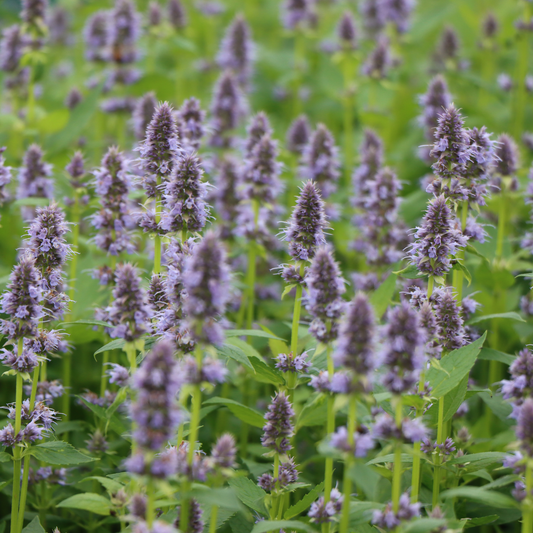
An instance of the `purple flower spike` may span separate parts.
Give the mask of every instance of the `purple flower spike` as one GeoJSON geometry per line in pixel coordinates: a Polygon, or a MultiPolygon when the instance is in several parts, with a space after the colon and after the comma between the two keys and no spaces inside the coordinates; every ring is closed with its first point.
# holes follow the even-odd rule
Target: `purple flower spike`
{"type": "Polygon", "coordinates": [[[387,38],[381,37],[374,48],[369,55],[362,68],[362,73],[367,76],[374,79],[381,79],[386,78],[392,65],[392,61],[389,42],[387,38]]]}
{"type": "Polygon", "coordinates": [[[254,58],[254,47],[251,38],[251,30],[245,18],[241,15],[237,15],[227,30],[221,45],[217,58],[218,63],[222,69],[232,71],[235,75],[241,87],[245,88],[248,86],[251,75],[252,65],[254,58]]]}
{"type": "Polygon", "coordinates": [[[84,30],[84,38],[86,49],[85,56],[88,61],[101,62],[105,62],[110,61],[111,57],[110,51],[108,47],[109,36],[111,31],[109,12],[105,11],[98,11],[91,16],[87,21],[84,30]]]}
{"type": "Polygon", "coordinates": [[[373,516],[372,523],[384,530],[392,531],[403,523],[411,520],[420,516],[421,503],[410,503],[409,493],[406,492],[401,495],[399,503],[399,508],[397,512],[392,511],[392,503],[387,504],[384,510],[375,510],[373,516]]]}
{"type": "Polygon", "coordinates": [[[148,324],[152,316],[152,310],[148,303],[146,293],[141,287],[140,280],[136,268],[129,264],[126,264],[117,266],[116,273],[116,285],[113,291],[113,301],[110,306],[106,309],[109,320],[115,326],[111,332],[111,336],[115,338],[122,338],[127,342],[132,342],[141,337],[148,329],[148,324]]]}
{"type": "Polygon", "coordinates": [[[168,19],[172,26],[177,30],[183,29],[187,24],[187,15],[185,9],[181,0],[169,0],[167,6],[168,15],[168,19]]]}
{"type": "Polygon", "coordinates": [[[251,158],[255,147],[265,135],[272,136],[273,131],[266,113],[260,111],[258,114],[251,118],[250,122],[247,128],[247,137],[245,147],[244,149],[246,158],[251,158]]]}
{"type": "Polygon", "coordinates": [[[203,172],[198,159],[192,155],[187,155],[175,163],[172,173],[167,181],[163,198],[164,211],[161,218],[160,227],[167,232],[173,232],[188,231],[192,233],[197,232],[204,228],[209,214],[209,207],[206,203],[205,199],[207,195],[207,184],[202,180],[203,172]]]}
{"type": "Polygon", "coordinates": [[[425,331],[421,328],[418,313],[405,302],[388,312],[388,322],[384,334],[384,343],[383,364],[388,368],[383,380],[385,386],[394,394],[403,394],[410,390],[418,380],[419,374],[424,364],[424,345],[426,341],[425,331]]]}
{"type": "Polygon", "coordinates": [[[362,293],[357,293],[349,305],[339,328],[339,334],[337,346],[333,354],[333,358],[336,365],[345,367],[353,373],[353,378],[360,382],[355,388],[365,390],[370,375],[376,366],[375,341],[375,315],[367,297],[362,293]]]}
{"type": "Polygon", "coordinates": [[[134,2],[131,0],[116,0],[114,8],[110,13],[109,18],[110,30],[108,34],[108,46],[111,48],[113,61],[119,64],[125,64],[132,63],[137,60],[138,56],[136,45],[141,33],[140,16],[136,11],[134,2]]]}
{"type": "Polygon", "coordinates": [[[516,435],[521,441],[521,448],[530,458],[533,457],[533,399],[527,398],[522,405],[517,420],[516,435]]]}
{"type": "Polygon", "coordinates": [[[142,184],[149,198],[154,198],[158,195],[157,186],[158,178],[164,183],[168,181],[174,165],[181,153],[181,147],[178,138],[178,130],[173,109],[167,102],[163,102],[156,109],[146,131],[146,138],[139,144],[140,162],[143,173],[142,184]]]}
{"type": "Polygon", "coordinates": [[[27,45],[27,39],[24,34],[23,34],[19,25],[13,25],[3,29],[2,38],[0,42],[0,69],[5,72],[11,73],[16,71],[18,69],[20,60],[23,55],[25,46],[27,45]]]}
{"type": "Polygon", "coordinates": [[[211,457],[214,466],[218,468],[233,468],[235,465],[236,451],[236,445],[234,437],[231,434],[227,433],[219,437],[212,450],[211,457]]]}
{"type": "Polygon", "coordinates": [[[460,348],[468,342],[464,327],[464,321],[461,315],[461,310],[455,299],[450,291],[444,291],[442,295],[437,301],[435,307],[435,313],[437,318],[439,343],[443,349],[448,351],[460,348]]]}
{"type": "Polygon", "coordinates": [[[148,92],[138,99],[135,105],[135,107],[132,113],[132,124],[134,135],[138,140],[142,140],[145,138],[146,130],[152,119],[157,105],[157,101],[154,92],[148,92]]]}
{"type": "Polygon", "coordinates": [[[293,30],[308,26],[313,26],[316,19],[316,15],[314,11],[314,2],[311,0],[285,0],[282,6],[282,21],[285,28],[293,30]]]}
{"type": "Polygon", "coordinates": [[[306,115],[299,115],[291,124],[287,132],[286,139],[286,145],[288,150],[295,155],[299,155],[303,154],[304,148],[308,143],[311,136],[311,127],[308,119],[306,115]]]}
{"type": "Polygon", "coordinates": [[[312,181],[309,181],[303,186],[287,227],[283,232],[283,240],[289,241],[289,253],[295,261],[309,261],[314,257],[317,247],[326,243],[325,234],[327,227],[327,222],[323,203],[317,187],[312,181]]]}
{"type": "Polygon", "coordinates": [[[294,427],[291,419],[294,415],[293,409],[287,397],[284,392],[278,392],[269,406],[265,419],[267,422],[263,428],[263,435],[260,441],[264,447],[270,448],[283,455],[292,448],[289,440],[292,436],[294,432],[294,427]]]}
{"type": "MultiPolygon", "coordinates": [[[[189,518],[188,525],[186,530],[180,527],[180,520],[181,512],[180,506],[177,507],[178,511],[178,515],[174,523],[174,526],[184,533],[202,533],[204,529],[203,512],[199,504],[195,499],[188,500],[189,510],[188,516],[189,518]]],[[[156,533],[154,530],[152,533],[156,533]]],[[[160,532],[163,533],[168,533],[166,532],[160,532]]]]}
{"type": "Polygon", "coordinates": [[[302,165],[300,171],[305,178],[314,181],[318,186],[323,198],[327,198],[336,191],[338,181],[340,174],[339,169],[340,165],[338,157],[338,149],[334,143],[334,139],[331,133],[324,124],[319,124],[316,130],[312,135],[302,154],[302,165]]]}
{"type": "Polygon", "coordinates": [[[229,286],[230,274],[226,261],[226,253],[217,235],[212,232],[207,232],[200,243],[195,246],[191,255],[185,258],[183,273],[183,285],[187,293],[187,298],[183,307],[187,317],[188,328],[192,337],[198,342],[203,342],[209,344],[217,344],[223,341],[223,327],[215,321],[223,315],[230,296],[229,286]]]}
{"type": "Polygon", "coordinates": [[[338,321],[346,305],[341,295],[345,292],[345,281],[342,277],[338,263],[334,261],[332,249],[325,247],[321,247],[317,251],[307,272],[305,278],[307,289],[306,308],[313,318],[309,331],[319,342],[327,343],[336,339],[338,334],[338,321]]]}
{"type": "Polygon", "coordinates": [[[344,497],[336,487],[331,490],[329,501],[326,503],[323,496],[311,505],[308,515],[311,519],[311,522],[320,524],[332,522],[334,517],[340,514],[343,505],[344,497]]]}
{"type": "Polygon", "coordinates": [[[167,341],[159,341],[146,356],[142,364],[132,378],[133,386],[137,393],[136,399],[131,406],[130,413],[132,418],[136,425],[133,436],[138,445],[145,450],[159,451],[172,437],[181,419],[179,408],[177,402],[177,393],[181,384],[177,362],[173,352],[172,344],[167,341]]]}
{"type": "Polygon", "coordinates": [[[178,125],[179,135],[185,151],[190,153],[196,151],[200,148],[201,141],[205,134],[205,111],[201,109],[199,100],[193,97],[184,101],[178,112],[178,125]]]}
{"type": "Polygon", "coordinates": [[[345,11],[342,16],[337,26],[337,35],[343,50],[353,50],[357,48],[358,44],[358,40],[357,29],[353,15],[350,11],[345,11]]]}

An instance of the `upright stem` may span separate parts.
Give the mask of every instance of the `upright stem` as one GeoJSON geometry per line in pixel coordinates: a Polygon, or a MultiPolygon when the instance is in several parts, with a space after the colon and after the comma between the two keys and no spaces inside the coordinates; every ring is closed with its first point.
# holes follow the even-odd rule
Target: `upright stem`
{"type": "MultiPolygon", "coordinates": [[[[301,304],[303,288],[299,284],[296,289],[295,303],[294,307],[292,327],[291,342],[291,350],[294,356],[296,356],[298,351],[298,333],[301,311],[301,304]]],[[[305,267],[303,261],[300,266],[299,274],[303,277],[305,267]]]]}
{"type": "MultiPolygon", "coordinates": [[[[439,500],[440,487],[441,471],[441,457],[439,449],[437,449],[437,453],[435,459],[435,466],[433,490],[432,505],[434,509],[438,504],[439,500]]],[[[437,444],[443,444],[444,422],[444,397],[439,398],[438,415],[437,444]]]]}
{"type": "Polygon", "coordinates": [[[350,190],[351,184],[351,169],[353,162],[353,156],[352,152],[353,148],[353,106],[350,83],[351,81],[351,68],[352,63],[349,51],[345,51],[342,58],[343,66],[344,90],[343,100],[344,120],[344,158],[345,184],[346,190],[350,190]]]}
{"type": "MultiPolygon", "coordinates": [[[[333,458],[327,457],[325,461],[325,472],[324,495],[325,503],[329,502],[332,488],[333,464],[333,458]]],[[[330,393],[327,399],[327,419],[326,434],[331,435],[335,430],[334,396],[330,393]]],[[[331,354],[331,346],[329,342],[326,349],[327,355],[328,375],[331,377],[334,371],[333,362],[331,354]]],[[[329,523],[325,523],[322,528],[325,533],[329,530],[329,523]]]]}
{"type": "MultiPolygon", "coordinates": [[[[514,120],[513,129],[514,135],[517,139],[521,135],[523,126],[524,114],[526,102],[526,94],[525,79],[528,69],[529,47],[529,31],[519,31],[518,35],[520,39],[518,50],[519,56],[518,56],[516,80],[517,85],[516,90],[516,94],[514,110],[514,120]]],[[[530,7],[528,3],[524,1],[524,20],[528,21],[531,17],[530,12],[530,7]]]]}
{"type": "Polygon", "coordinates": [[[147,496],[146,521],[149,530],[151,528],[155,517],[155,508],[154,482],[153,478],[149,475],[147,486],[147,496]]]}
{"type": "MultiPolygon", "coordinates": [[[[401,459],[402,443],[399,439],[395,444],[393,480],[392,485],[392,497],[393,511],[398,512],[401,493],[401,485],[402,463],[401,459]]],[[[397,399],[395,418],[396,427],[401,428],[403,415],[402,408],[403,408],[401,395],[397,399]]]]}
{"type": "MultiPolygon", "coordinates": [[[[272,504],[270,512],[271,518],[272,520],[276,519],[278,510],[279,502],[280,498],[278,494],[274,493],[272,497],[272,504]]],[[[273,471],[274,469],[273,475],[276,480],[279,476],[280,459],[278,452],[274,456],[274,466],[273,471]]],[[[277,492],[279,486],[278,482],[276,482],[274,491],[277,492]]]]}
{"type": "MultiPolygon", "coordinates": [[[[12,500],[11,523],[10,529],[11,533],[18,533],[19,519],[19,508],[21,481],[21,455],[22,451],[21,446],[17,444],[13,449],[13,487],[12,500]]],[[[21,374],[17,372],[16,381],[16,394],[14,430],[15,437],[21,432],[21,414],[22,408],[23,382],[21,374]]],[[[23,349],[23,338],[18,340],[17,353],[20,357],[23,349]]],[[[24,514],[24,509],[21,509],[22,514],[24,514]]]]}
{"type": "Polygon", "coordinates": [[[107,375],[105,371],[105,366],[106,368],[108,361],[109,363],[109,358],[110,354],[108,350],[103,353],[102,368],[102,373],[100,387],[100,395],[102,398],[105,394],[105,393],[107,386],[107,375]]]}
{"type": "Polygon", "coordinates": [[[533,474],[531,466],[531,461],[528,457],[526,465],[525,479],[526,491],[526,497],[523,503],[522,533],[533,533],[533,508],[531,491],[533,490],[533,474]]]}
{"type": "Polygon", "coordinates": [[[213,505],[211,509],[210,525],[209,529],[209,533],[215,533],[217,528],[218,507],[217,505],[213,505]]]}
{"type": "Polygon", "coordinates": [[[502,257],[503,253],[503,246],[504,242],[505,232],[507,221],[507,209],[506,184],[503,182],[504,178],[502,180],[502,188],[500,196],[500,201],[498,221],[497,234],[496,257],[497,262],[499,263],[502,257]]]}
{"type": "MultiPolygon", "coordinates": [[[[23,527],[24,517],[24,511],[26,504],[29,475],[29,470],[31,457],[29,454],[24,457],[24,461],[22,475],[21,494],[19,508],[21,511],[19,514],[19,530],[21,531],[23,527]]],[[[29,412],[33,411],[36,396],[38,379],[39,379],[39,365],[37,365],[34,370],[32,380],[32,388],[30,398],[29,412]]]]}
{"type": "Polygon", "coordinates": [[[351,451],[348,454],[345,461],[345,466],[343,482],[344,502],[343,500],[342,514],[339,532],[342,533],[348,533],[349,523],[350,505],[352,486],[351,478],[349,474],[351,468],[354,462],[354,454],[352,450],[355,444],[355,440],[354,435],[356,427],[356,411],[357,407],[356,400],[356,396],[352,394],[349,400],[349,409],[347,425],[348,439],[351,451]]]}
{"type": "MultiPolygon", "coordinates": [[[[421,442],[419,440],[413,444],[413,463],[412,472],[411,495],[411,502],[415,503],[418,501],[420,486],[421,452],[421,442]]],[[[424,390],[425,382],[425,371],[423,370],[420,375],[418,390],[420,394],[424,390]]],[[[416,417],[420,416],[423,409],[417,408],[416,413],[416,417]]]]}
{"type": "MultiPolygon", "coordinates": [[[[248,329],[252,328],[254,314],[255,298],[255,288],[256,266],[256,250],[254,241],[249,241],[248,260],[247,285],[248,292],[247,305],[247,314],[246,325],[248,329]]],[[[254,216],[254,228],[257,228],[259,213],[259,204],[257,200],[252,200],[252,205],[254,216]]]]}

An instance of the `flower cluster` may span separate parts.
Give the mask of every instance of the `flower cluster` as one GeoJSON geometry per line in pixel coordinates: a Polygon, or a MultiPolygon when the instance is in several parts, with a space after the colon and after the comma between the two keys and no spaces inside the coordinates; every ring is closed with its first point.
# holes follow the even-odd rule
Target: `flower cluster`
{"type": "Polygon", "coordinates": [[[278,392],[272,400],[265,417],[266,423],[263,429],[263,435],[261,439],[261,443],[265,448],[270,448],[280,454],[284,454],[292,448],[289,439],[293,436],[294,428],[291,418],[295,415],[292,406],[284,392],[278,392]]]}

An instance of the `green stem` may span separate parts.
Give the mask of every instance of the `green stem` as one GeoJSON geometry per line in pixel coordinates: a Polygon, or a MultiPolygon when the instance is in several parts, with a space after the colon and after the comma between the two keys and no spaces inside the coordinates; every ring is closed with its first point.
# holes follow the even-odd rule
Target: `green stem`
{"type": "Polygon", "coordinates": [[[502,188],[500,196],[500,201],[498,221],[497,234],[496,257],[498,263],[501,259],[503,254],[503,246],[504,242],[505,232],[507,221],[507,202],[504,180],[506,178],[502,178],[502,188]]]}
{"type": "MultiPolygon", "coordinates": [[[[278,484],[276,481],[274,492],[272,495],[272,504],[270,512],[271,519],[273,520],[276,518],[279,504],[280,497],[277,493],[278,488],[278,484]]],[[[276,480],[279,476],[279,472],[280,460],[279,455],[277,452],[274,456],[274,471],[273,475],[276,480]]]]}
{"type": "Polygon", "coordinates": [[[351,170],[353,162],[353,104],[350,84],[352,72],[350,68],[352,64],[349,51],[345,51],[343,57],[343,72],[344,84],[343,107],[344,111],[343,115],[344,121],[344,160],[345,182],[346,191],[351,189],[351,170]]]}
{"type": "MultiPolygon", "coordinates": [[[[22,451],[21,446],[15,445],[13,449],[13,487],[12,500],[11,523],[10,529],[11,533],[18,533],[20,492],[21,484],[21,455],[22,451]]],[[[17,372],[16,381],[16,394],[14,430],[15,437],[19,434],[21,429],[21,418],[23,387],[23,382],[21,374],[17,372]]],[[[22,337],[18,342],[17,353],[19,357],[22,353],[23,345],[22,337]]],[[[23,515],[25,509],[21,509],[23,515]]]]}
{"type": "MultiPolygon", "coordinates": [[[[402,444],[399,439],[395,444],[393,477],[392,488],[392,497],[393,511],[398,512],[401,493],[401,486],[402,464],[401,458],[402,444]]],[[[402,409],[403,407],[401,396],[397,398],[397,402],[395,416],[395,420],[397,428],[401,428],[403,415],[402,409]]]]}
{"type": "MultiPolygon", "coordinates": [[[[440,487],[441,473],[441,459],[440,452],[437,448],[437,452],[435,458],[435,466],[433,490],[432,505],[434,509],[438,504],[439,500],[440,487]]],[[[443,444],[444,424],[444,397],[439,398],[438,413],[438,419],[437,440],[437,444],[443,444]]]]}
{"type": "Polygon", "coordinates": [[[106,391],[107,385],[107,380],[106,367],[109,361],[109,357],[110,355],[108,351],[103,352],[102,369],[102,373],[100,387],[100,397],[104,397],[106,391]]]}
{"type": "Polygon", "coordinates": [[[522,533],[533,533],[533,504],[532,499],[531,492],[533,488],[533,474],[531,466],[531,460],[528,458],[526,465],[525,479],[526,491],[526,497],[523,503],[522,533]]]}
{"type": "MultiPolygon", "coordinates": [[[[348,533],[349,529],[349,522],[350,504],[352,488],[352,482],[349,474],[350,470],[354,463],[354,456],[353,452],[348,452],[345,462],[343,484],[344,499],[343,504],[341,521],[339,531],[341,533],[348,533]]],[[[347,425],[348,441],[351,450],[354,447],[355,443],[354,435],[356,427],[357,401],[356,396],[352,394],[349,399],[349,408],[347,425]]]]}
{"type": "MultiPolygon", "coordinates": [[[[332,489],[333,477],[333,459],[328,456],[325,460],[325,473],[324,496],[325,503],[328,503],[330,499],[330,494],[332,489]]],[[[329,393],[327,400],[327,419],[326,434],[331,435],[335,430],[334,396],[329,393]]],[[[328,376],[333,376],[334,370],[333,360],[331,354],[331,345],[328,343],[326,348],[327,354],[328,376]]],[[[329,531],[329,523],[325,523],[322,528],[323,532],[326,533],[329,531]]]]}
{"type": "MultiPolygon", "coordinates": [[[[413,463],[412,472],[411,495],[411,499],[412,503],[416,503],[418,501],[420,486],[421,453],[421,442],[419,441],[413,444],[413,463]]],[[[425,382],[425,371],[423,370],[420,375],[418,389],[419,393],[424,390],[425,382]]],[[[421,416],[423,409],[417,407],[416,414],[417,417],[421,416]]]]}
{"type": "MultiPolygon", "coordinates": [[[[293,316],[292,328],[291,341],[291,351],[295,357],[298,353],[298,333],[301,311],[301,303],[303,289],[301,285],[299,284],[296,289],[296,293],[295,300],[293,316]]],[[[304,263],[302,262],[300,266],[299,274],[303,277],[304,271],[304,263]]]]}
{"type": "Polygon", "coordinates": [[[149,529],[151,528],[155,518],[155,501],[154,486],[154,482],[153,478],[149,475],[147,486],[147,496],[146,521],[149,529]]]}
{"type": "Polygon", "coordinates": [[[301,107],[301,101],[299,93],[302,78],[303,68],[303,64],[305,57],[305,36],[302,29],[296,27],[295,32],[295,45],[294,50],[295,54],[294,77],[293,111],[294,118],[300,113],[301,107]]]}
{"type": "MultiPolygon", "coordinates": [[[[518,33],[520,40],[518,48],[518,56],[516,80],[516,94],[514,110],[514,119],[513,130],[515,138],[519,138],[522,132],[525,108],[526,104],[526,93],[525,80],[528,68],[529,50],[529,31],[519,31],[518,33]]],[[[524,1],[524,12],[525,20],[529,20],[531,15],[528,3],[524,1]]]]}
{"type": "Polygon", "coordinates": [[[211,511],[210,524],[209,529],[209,533],[215,533],[217,528],[218,507],[217,505],[213,505],[211,511]]]}
{"type": "Polygon", "coordinates": [[[427,297],[428,302],[432,295],[434,287],[434,280],[433,276],[429,276],[428,280],[427,297]]]}
{"type": "MultiPolygon", "coordinates": [[[[251,329],[253,323],[255,300],[255,289],[256,267],[256,250],[254,241],[249,241],[248,260],[247,283],[248,296],[247,297],[247,308],[246,323],[247,329],[251,329]]],[[[259,213],[259,204],[256,200],[252,200],[252,205],[254,216],[254,227],[257,228],[259,213]]]]}

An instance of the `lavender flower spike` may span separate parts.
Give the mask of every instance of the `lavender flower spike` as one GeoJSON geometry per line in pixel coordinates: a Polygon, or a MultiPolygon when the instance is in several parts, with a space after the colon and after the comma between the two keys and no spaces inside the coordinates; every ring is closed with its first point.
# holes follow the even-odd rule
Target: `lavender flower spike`
{"type": "Polygon", "coordinates": [[[132,377],[133,386],[137,393],[136,399],[131,406],[130,414],[136,425],[133,436],[139,446],[147,450],[158,451],[172,438],[181,418],[176,396],[180,386],[180,382],[177,361],[174,355],[172,344],[168,341],[159,341],[146,356],[137,372],[132,377]]]}
{"type": "Polygon", "coordinates": [[[98,11],[91,16],[87,21],[83,32],[86,49],[85,56],[88,61],[101,62],[110,61],[111,55],[108,45],[110,30],[109,12],[105,11],[98,11]]]}
{"type": "Polygon", "coordinates": [[[345,281],[342,277],[338,263],[334,260],[332,250],[325,246],[318,249],[305,277],[307,288],[306,308],[313,318],[309,331],[319,342],[327,343],[336,339],[338,334],[338,321],[346,305],[341,295],[345,292],[345,281]]]}
{"type": "Polygon", "coordinates": [[[160,225],[163,230],[170,232],[188,231],[192,233],[200,231],[205,226],[209,213],[209,207],[206,203],[205,199],[207,195],[207,184],[202,180],[203,172],[198,159],[192,155],[187,155],[175,163],[173,170],[166,185],[163,200],[164,209],[162,215],[160,225]]]}
{"type": "Polygon", "coordinates": [[[337,366],[342,366],[352,371],[354,379],[359,380],[360,387],[364,389],[371,373],[377,365],[375,350],[375,317],[373,309],[364,293],[357,293],[349,305],[339,328],[339,334],[337,346],[333,354],[333,360],[337,366]]]}
{"type": "Polygon", "coordinates": [[[9,198],[9,193],[6,189],[11,180],[12,176],[11,167],[5,165],[5,159],[3,154],[6,149],[5,147],[0,147],[0,208],[9,198]]]}
{"type": "Polygon", "coordinates": [[[409,255],[412,263],[416,265],[420,272],[436,277],[440,277],[447,273],[451,268],[450,256],[455,255],[459,249],[467,245],[467,238],[455,226],[452,213],[443,195],[431,200],[421,224],[415,234],[415,242],[409,247],[409,255]]]}
{"type": "Polygon", "coordinates": [[[251,38],[251,32],[248,24],[242,15],[237,15],[227,30],[223,39],[217,59],[219,64],[222,69],[233,71],[241,87],[247,88],[251,74],[252,65],[254,58],[254,47],[251,38]]]}
{"type": "Polygon", "coordinates": [[[295,155],[301,155],[311,136],[311,127],[309,121],[306,115],[300,115],[292,122],[287,132],[286,139],[286,145],[288,150],[295,155]]]}
{"type": "Polygon", "coordinates": [[[111,336],[115,338],[122,338],[127,342],[133,342],[144,334],[148,329],[148,324],[152,316],[152,310],[149,305],[145,291],[141,288],[140,281],[136,268],[129,264],[125,264],[117,266],[116,273],[116,285],[113,291],[113,302],[107,309],[108,317],[115,327],[111,332],[111,336]]]}
{"type": "Polygon", "coordinates": [[[337,35],[343,50],[353,50],[357,48],[358,44],[357,39],[358,41],[357,29],[354,18],[351,12],[347,10],[342,16],[337,26],[337,35]]]}
{"type": "Polygon", "coordinates": [[[183,284],[188,296],[184,304],[183,308],[187,316],[187,322],[191,336],[198,342],[213,344],[220,343],[223,339],[223,333],[222,326],[215,321],[223,315],[230,296],[229,286],[230,274],[226,261],[226,253],[217,235],[212,232],[207,232],[200,243],[195,246],[191,256],[186,257],[183,272],[183,284]]]}
{"type": "Polygon", "coordinates": [[[134,134],[137,139],[140,140],[144,139],[148,125],[150,124],[157,106],[157,101],[154,92],[148,92],[138,99],[133,110],[131,120],[134,134]]]}
{"type": "Polygon", "coordinates": [[[168,19],[171,25],[176,29],[180,29],[184,28],[187,24],[187,15],[185,9],[181,0],[169,0],[167,5],[168,15],[168,19]]]}
{"type": "Polygon", "coordinates": [[[289,439],[293,434],[294,428],[291,418],[294,416],[294,411],[287,397],[284,392],[278,392],[269,406],[265,419],[267,422],[263,428],[263,435],[260,441],[264,447],[270,448],[283,455],[292,448],[289,439]]]}
{"type": "Polygon", "coordinates": [[[205,133],[205,111],[201,109],[199,99],[192,97],[184,101],[178,112],[178,125],[179,135],[185,151],[190,152],[197,151],[200,147],[201,141],[205,133]]]}
{"type": "Polygon", "coordinates": [[[265,135],[271,136],[273,132],[267,115],[263,112],[260,112],[251,118],[249,125],[247,128],[247,137],[245,147],[244,149],[246,158],[250,158],[256,146],[265,135]]]}
{"type": "Polygon", "coordinates": [[[324,208],[324,204],[321,198],[317,186],[311,181],[309,181],[303,186],[287,227],[283,232],[283,239],[289,242],[289,253],[295,261],[309,261],[314,257],[317,247],[326,243],[325,234],[327,227],[327,222],[324,208]]]}
{"type": "Polygon", "coordinates": [[[22,58],[27,40],[21,30],[20,26],[16,25],[12,25],[4,29],[2,34],[2,38],[0,42],[0,69],[5,72],[15,72],[19,66],[20,59],[22,58]]]}
{"type": "Polygon", "coordinates": [[[324,124],[319,124],[312,136],[302,155],[302,159],[301,174],[306,178],[316,182],[323,197],[328,198],[336,189],[340,173],[339,170],[340,165],[338,157],[338,149],[334,143],[334,139],[331,133],[324,124]]]}
{"type": "Polygon", "coordinates": [[[439,342],[443,349],[449,351],[460,348],[467,343],[467,339],[464,327],[464,323],[459,306],[455,299],[449,290],[445,290],[435,305],[435,312],[437,320],[438,330],[437,334],[439,342]]]}
{"type": "Polygon", "coordinates": [[[163,184],[168,180],[174,165],[181,153],[181,147],[178,138],[178,131],[173,109],[167,102],[163,102],[156,109],[146,131],[146,137],[139,145],[140,161],[143,172],[142,184],[149,198],[155,198],[158,194],[157,188],[158,178],[163,184]]]}
{"type": "Polygon", "coordinates": [[[42,298],[41,283],[39,271],[36,269],[34,259],[28,256],[24,256],[12,271],[6,292],[2,295],[1,304],[2,312],[8,315],[8,319],[2,319],[0,323],[0,331],[13,341],[26,337],[32,337],[37,335],[38,322],[43,313],[41,302],[42,298]]]}
{"type": "Polygon", "coordinates": [[[388,370],[384,377],[384,385],[394,394],[403,394],[412,389],[417,381],[424,362],[424,346],[426,339],[425,331],[421,328],[418,313],[405,302],[388,312],[388,323],[385,329],[385,339],[383,361],[388,370]]]}

